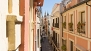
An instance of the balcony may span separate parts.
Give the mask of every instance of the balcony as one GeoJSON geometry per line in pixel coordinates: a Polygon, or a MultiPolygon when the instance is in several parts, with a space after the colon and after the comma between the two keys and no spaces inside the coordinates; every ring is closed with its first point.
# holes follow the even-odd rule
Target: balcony
{"type": "Polygon", "coordinates": [[[66,45],[66,40],[62,40],[62,44],[61,49],[64,51],[66,51],[67,50],[66,45]]]}
{"type": "Polygon", "coordinates": [[[82,33],[85,34],[85,23],[82,23],[78,22],[77,27],[77,31],[78,33],[82,33]]]}
{"type": "Polygon", "coordinates": [[[66,29],[66,22],[65,22],[62,24],[64,29],[66,29]]]}
{"type": "Polygon", "coordinates": [[[59,28],[59,23],[55,23],[55,27],[58,28],[59,28]]]}
{"type": "Polygon", "coordinates": [[[73,23],[68,23],[68,27],[69,31],[73,31],[73,23]]]}

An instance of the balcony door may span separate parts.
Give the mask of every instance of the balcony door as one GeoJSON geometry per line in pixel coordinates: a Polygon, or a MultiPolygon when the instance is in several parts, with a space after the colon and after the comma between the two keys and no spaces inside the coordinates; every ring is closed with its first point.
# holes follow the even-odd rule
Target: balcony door
{"type": "Polygon", "coordinates": [[[70,51],[74,51],[73,48],[73,43],[74,42],[70,41],[70,51]]]}

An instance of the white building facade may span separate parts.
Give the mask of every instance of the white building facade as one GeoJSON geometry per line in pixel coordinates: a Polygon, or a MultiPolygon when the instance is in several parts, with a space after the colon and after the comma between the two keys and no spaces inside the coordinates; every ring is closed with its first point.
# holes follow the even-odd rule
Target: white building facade
{"type": "Polygon", "coordinates": [[[55,45],[54,46],[54,50],[58,50],[56,51],[60,50],[61,46],[61,35],[60,28],[61,30],[60,23],[60,3],[55,3],[54,7],[53,7],[51,15],[53,16],[51,16],[52,20],[51,19],[52,23],[52,32],[53,36],[52,34],[52,39],[55,45]],[[59,45],[60,45],[60,46],[59,47],[59,45]]]}
{"type": "Polygon", "coordinates": [[[1,34],[0,34],[0,51],[8,51],[8,50],[15,50],[21,43],[20,41],[22,40],[20,38],[21,38],[21,24],[17,24],[19,20],[20,22],[22,22],[22,16],[19,16],[19,0],[12,0],[12,2],[10,0],[1,0],[2,2],[0,2],[1,4],[0,5],[1,8],[0,8],[0,32],[1,34]],[[12,22],[12,19],[14,21],[13,18],[15,18],[17,21],[14,22],[14,24],[11,23],[12,22]],[[13,36],[11,38],[11,35],[10,34],[13,33],[13,36]],[[9,13],[10,10],[12,10],[12,12],[11,13],[9,13]],[[8,4],[11,4],[11,5],[8,5],[8,4]],[[12,17],[12,16],[15,16],[15,17],[12,17]],[[11,7],[12,9],[10,9],[11,7]],[[11,25],[12,27],[10,27],[11,25]],[[14,36],[14,38],[12,38],[14,36]],[[12,41],[13,39],[14,41],[12,41]],[[12,42],[14,42],[13,44],[12,42]],[[12,31],[11,31],[12,28],[12,31]],[[9,39],[12,39],[12,40],[9,39]],[[12,5],[12,6],[11,6],[12,5]],[[10,16],[11,16],[11,17],[10,16]],[[17,23],[16,23],[17,22],[17,23]],[[14,28],[14,29],[13,28],[14,28]],[[17,31],[18,30],[18,31],[17,31]],[[12,42],[11,42],[12,41],[12,42]],[[11,45],[10,45],[11,44],[11,45]],[[12,47],[13,46],[13,47],[12,47]]]}

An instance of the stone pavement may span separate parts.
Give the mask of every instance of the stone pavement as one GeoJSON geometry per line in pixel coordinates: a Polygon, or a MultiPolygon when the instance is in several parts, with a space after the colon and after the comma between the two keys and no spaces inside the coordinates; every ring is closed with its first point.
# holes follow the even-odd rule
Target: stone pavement
{"type": "Polygon", "coordinates": [[[41,44],[42,48],[42,51],[53,51],[52,47],[49,43],[47,36],[41,44]]]}

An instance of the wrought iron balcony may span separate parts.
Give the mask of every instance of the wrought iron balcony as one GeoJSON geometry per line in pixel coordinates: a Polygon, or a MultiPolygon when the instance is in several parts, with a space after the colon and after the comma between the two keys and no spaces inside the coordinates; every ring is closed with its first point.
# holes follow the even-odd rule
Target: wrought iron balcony
{"type": "Polygon", "coordinates": [[[55,27],[58,28],[59,28],[59,23],[55,23],[55,27]]]}
{"type": "Polygon", "coordinates": [[[66,28],[66,22],[65,22],[62,24],[63,28],[67,29],[66,28]]]}
{"type": "Polygon", "coordinates": [[[85,23],[82,23],[78,22],[77,27],[77,32],[80,33],[84,33],[85,35],[85,23]]]}
{"type": "Polygon", "coordinates": [[[73,31],[73,23],[68,23],[68,27],[69,31],[73,31]]]}

